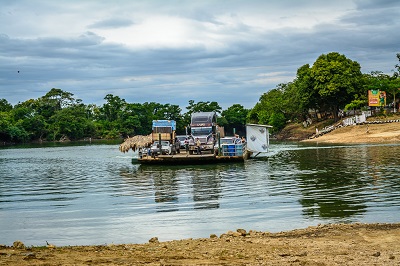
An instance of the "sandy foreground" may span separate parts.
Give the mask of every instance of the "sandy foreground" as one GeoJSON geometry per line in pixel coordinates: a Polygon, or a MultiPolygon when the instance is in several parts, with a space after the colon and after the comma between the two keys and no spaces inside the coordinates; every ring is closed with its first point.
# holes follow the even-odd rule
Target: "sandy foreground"
{"type": "Polygon", "coordinates": [[[56,247],[50,244],[44,247],[18,247],[18,242],[12,247],[0,246],[0,265],[400,265],[400,224],[357,224],[342,224],[322,225],[278,233],[259,232],[251,231],[247,232],[243,229],[239,229],[235,232],[228,232],[220,236],[211,235],[210,238],[178,240],[158,243],[157,238],[146,244],[136,244],[56,247]]]}
{"type": "Polygon", "coordinates": [[[394,123],[372,124],[368,124],[349,126],[336,129],[329,133],[321,136],[317,138],[304,140],[306,142],[334,143],[352,144],[365,143],[400,143],[400,122],[392,122],[394,123]]]}

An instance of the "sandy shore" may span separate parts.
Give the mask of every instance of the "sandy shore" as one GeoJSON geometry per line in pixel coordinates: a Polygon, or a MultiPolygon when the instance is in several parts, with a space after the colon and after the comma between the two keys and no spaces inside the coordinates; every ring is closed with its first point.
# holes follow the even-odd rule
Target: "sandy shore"
{"type": "Polygon", "coordinates": [[[400,265],[400,224],[358,224],[347,224],[325,225],[278,233],[258,232],[239,229],[235,232],[228,232],[220,236],[211,235],[210,238],[198,239],[191,239],[163,242],[153,239],[148,244],[136,244],[57,247],[50,244],[46,247],[23,247],[21,243],[15,243],[14,247],[0,246],[0,265],[400,265]]]}
{"type": "Polygon", "coordinates": [[[317,138],[304,140],[302,141],[307,142],[335,143],[351,144],[366,143],[400,143],[400,122],[392,122],[394,123],[372,124],[368,124],[349,126],[336,129],[329,133],[321,136],[317,138]]]}

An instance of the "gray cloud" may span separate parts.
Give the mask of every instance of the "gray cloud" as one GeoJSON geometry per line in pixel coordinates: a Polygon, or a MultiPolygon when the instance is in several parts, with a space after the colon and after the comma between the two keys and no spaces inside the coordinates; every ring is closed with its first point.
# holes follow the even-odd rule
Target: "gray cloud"
{"type": "Polygon", "coordinates": [[[111,93],[132,102],[155,102],[177,104],[184,110],[189,100],[202,101],[217,101],[224,109],[238,102],[248,108],[253,107],[263,93],[280,83],[292,81],[298,68],[305,64],[312,64],[320,54],[336,51],[361,64],[364,72],[378,70],[389,73],[397,62],[399,27],[397,16],[400,12],[400,5],[395,1],[348,1],[327,3],[319,1],[230,1],[229,5],[221,1],[172,2],[167,5],[157,1],[133,1],[114,6],[105,2],[76,2],[64,1],[61,6],[43,2],[30,14],[30,1],[17,1],[4,7],[0,15],[0,98],[5,98],[13,104],[33,98],[38,98],[54,87],[71,92],[86,103],[103,104],[105,95],[111,93]],[[328,11],[333,17],[326,20],[318,14],[328,11]],[[40,11],[40,23],[32,23],[37,16],[40,11]],[[54,11],[61,13],[59,18],[53,16],[54,11]],[[91,10],[99,10],[99,14],[94,14],[91,10]],[[160,21],[155,26],[153,19],[160,21]],[[163,24],[169,24],[167,31],[163,24]]]}

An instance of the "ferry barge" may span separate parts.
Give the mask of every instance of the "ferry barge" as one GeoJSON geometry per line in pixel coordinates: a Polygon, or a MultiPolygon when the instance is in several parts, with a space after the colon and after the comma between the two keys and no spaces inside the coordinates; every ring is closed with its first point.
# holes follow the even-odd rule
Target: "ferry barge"
{"type": "Polygon", "coordinates": [[[182,151],[179,153],[168,155],[160,155],[154,156],[145,149],[139,149],[139,157],[132,159],[133,163],[160,165],[181,165],[204,164],[227,163],[243,163],[249,157],[250,153],[246,149],[246,143],[241,143],[239,144],[226,144],[222,145],[219,153],[217,152],[212,154],[208,153],[203,153],[199,154],[193,153],[189,153],[182,151]]]}
{"type": "Polygon", "coordinates": [[[126,152],[130,150],[137,151],[138,156],[132,159],[132,163],[146,164],[151,165],[182,165],[205,164],[228,163],[241,163],[250,158],[254,158],[261,154],[268,152],[269,144],[269,129],[272,126],[253,124],[246,124],[246,142],[236,137],[231,137],[231,142],[223,143],[219,137],[217,143],[213,150],[205,149],[204,148],[199,151],[191,149],[172,149],[167,152],[163,152],[162,146],[155,146],[159,148],[154,149],[154,136],[137,136],[127,139],[120,146],[120,152],[126,152]]]}

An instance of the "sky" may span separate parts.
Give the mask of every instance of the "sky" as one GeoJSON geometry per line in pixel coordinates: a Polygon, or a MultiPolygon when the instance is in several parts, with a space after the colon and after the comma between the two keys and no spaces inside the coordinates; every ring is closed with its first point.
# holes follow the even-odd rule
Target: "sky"
{"type": "Polygon", "coordinates": [[[86,104],[104,105],[106,94],[118,96],[130,103],[152,102],[177,105],[185,112],[189,99],[197,102],[216,101],[224,110],[236,103],[248,108],[254,107],[262,94],[274,88],[279,84],[291,82],[296,76],[296,70],[306,63],[312,65],[320,55],[332,52],[337,52],[360,64],[362,73],[378,71],[391,75],[399,62],[396,56],[400,51],[400,0],[394,0],[229,0],[118,0],[114,1],[86,0],[0,0],[0,99],[4,98],[13,105],[27,100],[40,98],[54,87],[71,93],[86,104]]]}

